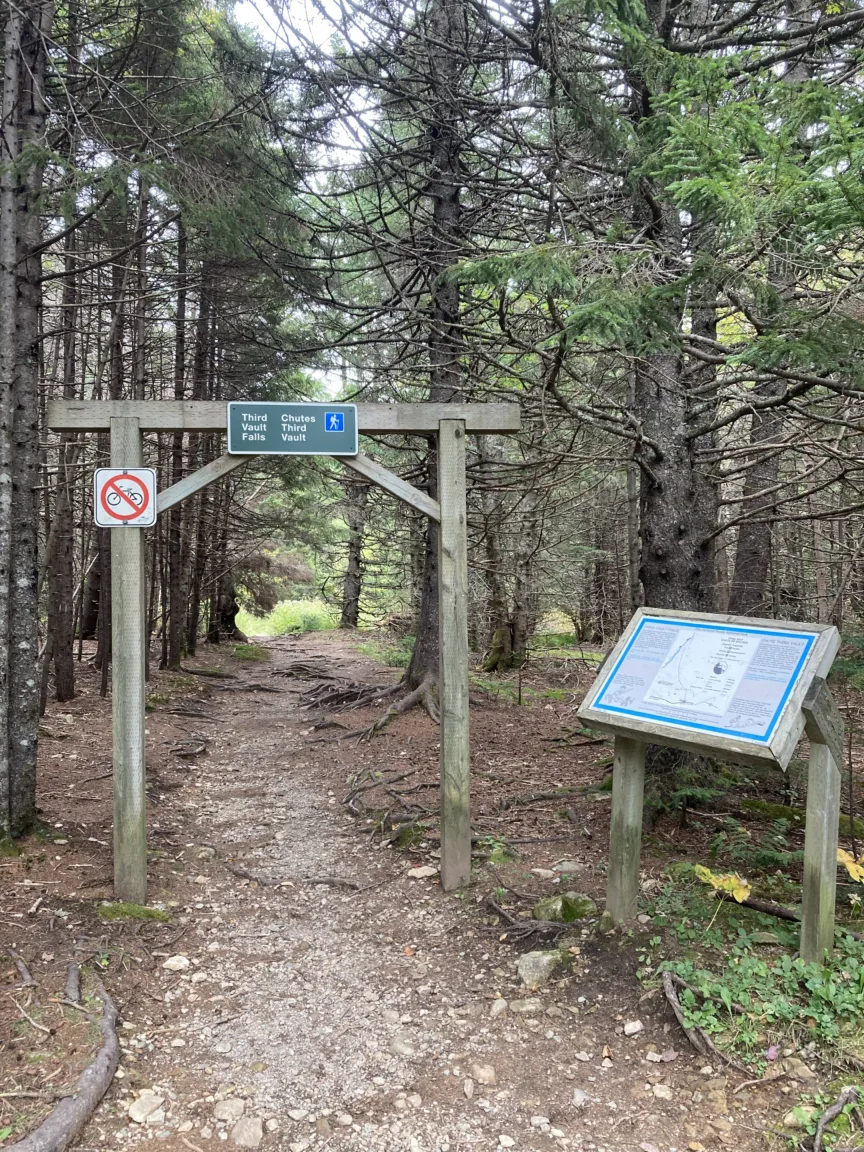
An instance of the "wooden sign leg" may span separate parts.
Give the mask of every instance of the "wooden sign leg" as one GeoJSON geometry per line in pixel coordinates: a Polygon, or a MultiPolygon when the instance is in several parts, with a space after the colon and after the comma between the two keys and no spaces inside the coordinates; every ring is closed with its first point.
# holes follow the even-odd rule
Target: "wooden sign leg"
{"type": "Polygon", "coordinates": [[[614,747],[613,780],[608,879],[607,884],[607,909],[616,925],[636,917],[639,882],[644,784],[645,746],[643,742],[616,735],[614,747]]]}
{"type": "Polygon", "coordinates": [[[471,870],[469,707],[467,602],[468,598],[466,478],[465,468],[466,448],[465,422],[458,420],[442,420],[439,427],[439,497],[441,517],[439,539],[439,657],[441,878],[444,891],[456,889],[470,882],[471,870]]]}
{"type": "MultiPolygon", "coordinates": [[[[111,528],[113,792],[114,802],[114,891],[116,899],[141,904],[146,902],[147,866],[144,733],[145,707],[145,575],[143,529],[131,527],[111,528]]],[[[142,463],[141,435],[138,418],[120,417],[111,419],[111,466],[116,467],[140,467],[142,463]]]]}
{"type": "Polygon", "coordinates": [[[841,781],[840,772],[828,745],[814,742],[811,735],[805,836],[802,917],[800,955],[807,962],[821,963],[833,949],[836,888],[837,856],[841,781]]]}

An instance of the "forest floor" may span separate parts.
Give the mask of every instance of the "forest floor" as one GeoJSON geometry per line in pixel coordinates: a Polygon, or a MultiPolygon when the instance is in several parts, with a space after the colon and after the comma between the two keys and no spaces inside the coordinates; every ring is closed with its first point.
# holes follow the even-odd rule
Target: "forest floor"
{"type": "MultiPolygon", "coordinates": [[[[362,653],[345,634],[313,634],[203,652],[190,666],[231,674],[231,679],[154,672],[148,689],[149,907],[161,918],[111,904],[110,701],[99,698],[96,674],[82,665],[78,698],[49,709],[41,742],[40,829],[1,862],[0,948],[13,948],[33,979],[28,987],[10,958],[0,972],[0,1141],[12,1142],[42,1118],[92,1057],[98,1035],[88,1015],[61,1003],[68,963],[86,961],[99,971],[122,1016],[122,1066],[79,1146],[131,1148],[154,1140],[173,1152],[209,1152],[219,1146],[450,1152],[468,1149],[684,1150],[786,1148],[781,1119],[804,1095],[850,1081],[818,1059],[771,1082],[735,1091],[746,1078],[692,1051],[661,992],[636,978],[657,930],[650,914],[626,934],[601,931],[595,918],[568,940],[572,963],[537,992],[526,991],[515,969],[520,953],[545,945],[532,936],[513,942],[489,897],[523,926],[533,900],[573,887],[602,903],[608,842],[608,745],[576,734],[575,705],[591,669],[524,673],[531,706],[477,687],[472,701],[473,821],[478,832],[476,881],[463,892],[445,896],[437,883],[435,828],[412,830],[394,846],[381,834],[382,808],[434,810],[439,732],[420,711],[400,718],[372,742],[329,741],[299,699],[309,682],[284,673],[300,660],[347,679],[387,684],[396,674],[362,653]],[[372,784],[376,772],[391,783],[379,802],[365,792],[367,809],[351,816],[344,805],[347,781],[372,784]]],[[[659,890],[671,860],[706,860],[712,822],[673,818],[645,838],[644,891],[659,890]]],[[[335,718],[354,727],[381,714],[368,710],[335,718]]]]}

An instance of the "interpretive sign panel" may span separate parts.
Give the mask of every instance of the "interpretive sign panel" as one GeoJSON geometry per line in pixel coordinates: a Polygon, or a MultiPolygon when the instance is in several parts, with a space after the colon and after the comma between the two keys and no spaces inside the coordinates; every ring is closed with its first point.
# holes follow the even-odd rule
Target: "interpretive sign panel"
{"type": "Polygon", "coordinates": [[[148,527],[154,525],[156,520],[156,494],[157,482],[155,469],[150,468],[98,468],[94,476],[94,521],[98,527],[148,527]]]}
{"type": "Polygon", "coordinates": [[[351,404],[291,403],[242,401],[228,403],[228,454],[281,454],[349,456],[358,454],[358,427],[356,406],[351,404]]]}
{"type": "Polygon", "coordinates": [[[840,643],[834,627],[699,614],[681,614],[645,608],[638,610],[586,697],[578,714],[585,722],[650,742],[728,752],[746,760],[770,760],[785,767],[803,730],[800,705],[814,676],[830,665],[840,643]]]}

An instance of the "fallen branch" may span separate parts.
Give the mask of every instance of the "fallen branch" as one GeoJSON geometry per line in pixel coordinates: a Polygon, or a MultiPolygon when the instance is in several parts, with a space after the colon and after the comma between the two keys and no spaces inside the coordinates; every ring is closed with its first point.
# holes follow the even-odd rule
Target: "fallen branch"
{"type": "Polygon", "coordinates": [[[786,1077],[788,1073],[784,1071],[780,1071],[773,1075],[761,1077],[745,1081],[733,1089],[733,1094],[737,1094],[749,1087],[760,1086],[766,1086],[786,1077]]]}
{"type": "Polygon", "coordinates": [[[823,1139],[825,1131],[829,1124],[841,1114],[846,1105],[857,1102],[859,1098],[859,1089],[853,1086],[846,1086],[841,1092],[835,1104],[826,1109],[818,1122],[813,1144],[813,1152],[822,1152],[823,1139]]]}
{"type": "Polygon", "coordinates": [[[324,877],[304,877],[303,881],[309,884],[324,885],[328,886],[349,888],[355,890],[360,890],[360,885],[355,881],[350,879],[338,877],[322,876],[324,877]]]}
{"type": "Polygon", "coordinates": [[[226,862],[225,865],[229,872],[240,878],[256,882],[262,887],[277,887],[287,882],[283,880],[269,878],[261,876],[241,866],[226,862]]]}
{"type": "Polygon", "coordinates": [[[51,1035],[56,1031],[39,1023],[30,1016],[26,1011],[14,998],[11,994],[8,994],[10,999],[15,1005],[22,1017],[28,1021],[33,1027],[47,1035],[51,1035]]]}
{"type": "Polygon", "coordinates": [[[582,789],[561,788],[550,791],[533,792],[525,795],[502,799],[498,806],[498,811],[503,811],[515,806],[523,806],[534,802],[563,799],[586,790],[582,789]]]}
{"type": "Polygon", "coordinates": [[[30,987],[36,984],[27,966],[21,957],[11,948],[7,948],[7,954],[12,960],[22,980],[21,987],[30,987]]]}
{"type": "MultiPolygon", "coordinates": [[[[767,915],[791,922],[800,923],[802,914],[798,910],[769,901],[750,897],[737,901],[729,894],[722,892],[717,892],[717,898],[727,902],[732,901],[767,915]]],[[[844,926],[835,924],[835,931],[859,941],[864,941],[864,934],[857,933],[844,926]]]]}
{"type": "Polygon", "coordinates": [[[111,1084],[120,1060],[120,1049],[116,1031],[117,1014],[115,1006],[99,980],[95,984],[103,1004],[103,1012],[100,1024],[102,1046],[94,1059],[81,1075],[72,1094],[62,1099],[43,1122],[33,1132],[11,1146],[19,1152],[64,1152],[79,1136],[111,1084]]]}
{"type": "Polygon", "coordinates": [[[183,673],[209,678],[224,680],[234,680],[238,679],[236,674],[222,672],[218,670],[202,669],[197,669],[181,666],[180,671],[183,673]]]}
{"type": "Polygon", "coordinates": [[[64,990],[64,998],[68,1003],[78,1004],[80,1000],[80,969],[78,963],[71,963],[67,971],[67,975],[64,990]]]}
{"type": "Polygon", "coordinates": [[[706,1057],[714,1057],[740,1072],[745,1074],[749,1071],[719,1050],[702,1028],[690,1028],[685,1023],[683,1010],[678,997],[675,985],[678,978],[668,971],[663,973],[663,986],[666,997],[682,1029],[690,1042],[697,1052],[706,1057]]]}

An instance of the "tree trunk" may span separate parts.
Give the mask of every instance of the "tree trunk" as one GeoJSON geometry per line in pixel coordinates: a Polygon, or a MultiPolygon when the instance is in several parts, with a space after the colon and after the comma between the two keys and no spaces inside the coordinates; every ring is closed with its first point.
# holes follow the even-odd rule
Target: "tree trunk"
{"type": "MultiPolygon", "coordinates": [[[[169,512],[168,569],[168,602],[169,606],[167,666],[172,669],[179,669],[183,654],[185,607],[182,537],[183,525],[183,502],[175,505],[169,512]]],[[[177,295],[175,325],[174,364],[174,399],[184,399],[185,381],[186,313],[187,295],[187,242],[182,216],[178,221],[177,246],[177,295]]],[[[183,475],[183,432],[175,432],[172,437],[171,470],[171,484],[179,483],[183,475]]]]}
{"type": "MultiPolygon", "coordinates": [[[[463,341],[460,320],[460,285],[452,272],[461,255],[462,235],[460,193],[465,178],[461,166],[462,141],[459,135],[461,72],[465,64],[466,20],[463,0],[432,0],[426,15],[426,33],[429,56],[429,106],[426,134],[429,141],[427,194],[431,201],[432,213],[426,274],[430,287],[430,320],[428,336],[430,375],[429,402],[452,402],[460,393],[463,341]]],[[[416,643],[403,681],[412,690],[426,680],[438,680],[439,525],[430,519],[427,525],[424,573],[416,643]]],[[[427,464],[429,494],[437,499],[437,448],[430,437],[427,464]]]]}
{"type": "Polygon", "coordinates": [[[641,525],[642,545],[640,573],[647,607],[710,612],[713,607],[713,544],[706,542],[716,522],[716,490],[699,467],[694,446],[687,434],[687,395],[682,385],[680,360],[674,355],[657,354],[638,362],[636,377],[636,404],[645,437],[660,448],[662,459],[646,454],[641,486],[641,525]]]}
{"type": "MultiPolygon", "coordinates": [[[[771,564],[771,525],[768,520],[776,498],[775,488],[779,470],[780,452],[765,449],[780,433],[780,420],[774,411],[753,411],[749,442],[749,468],[745,478],[741,507],[742,512],[754,518],[740,524],[728,610],[731,615],[765,615],[769,592],[767,582],[771,564]]],[[[762,396],[776,394],[778,385],[772,381],[770,386],[756,391],[762,396]]]]}
{"type": "Polygon", "coordinates": [[[358,625],[363,566],[363,550],[366,506],[368,495],[368,485],[347,481],[344,485],[345,495],[345,516],[349,531],[347,564],[343,584],[342,607],[339,628],[344,629],[356,629],[358,625]]]}
{"type": "Polygon", "coordinates": [[[7,3],[4,7],[4,71],[2,105],[2,154],[0,158],[0,837],[11,832],[11,787],[9,741],[9,708],[10,614],[9,609],[12,539],[11,528],[13,399],[17,356],[16,338],[17,280],[16,273],[17,247],[16,179],[13,166],[18,156],[17,107],[20,63],[19,42],[22,23],[20,10],[7,3]]]}
{"type": "Polygon", "coordinates": [[[37,493],[40,477],[38,378],[39,360],[41,284],[41,225],[38,207],[45,163],[43,157],[46,110],[44,92],[46,57],[45,49],[53,17],[53,4],[36,2],[25,8],[29,18],[21,29],[20,137],[22,150],[30,147],[36,157],[24,177],[19,176],[18,207],[18,263],[17,360],[13,430],[12,488],[12,562],[10,568],[9,688],[10,824],[13,834],[21,833],[31,825],[35,815],[36,760],[39,716],[38,637],[38,514],[37,493]]]}

